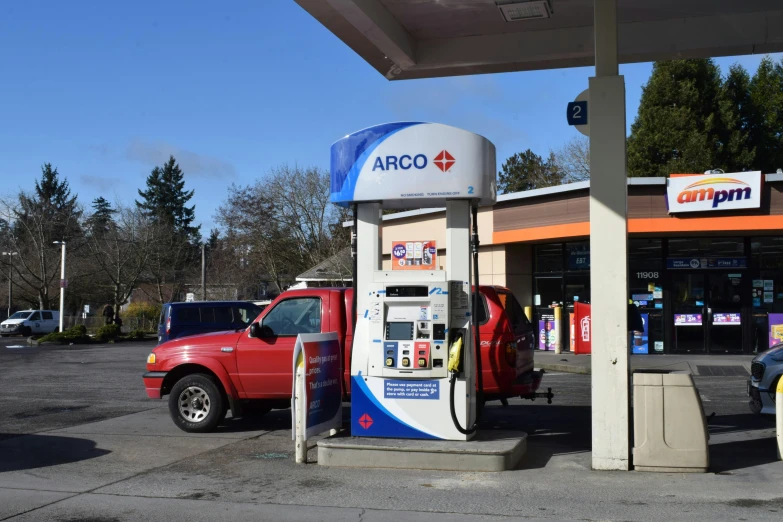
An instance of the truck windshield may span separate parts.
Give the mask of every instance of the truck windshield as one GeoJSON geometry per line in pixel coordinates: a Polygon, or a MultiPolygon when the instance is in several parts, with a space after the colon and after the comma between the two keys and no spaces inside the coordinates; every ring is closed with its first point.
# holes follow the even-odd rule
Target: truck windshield
{"type": "Polygon", "coordinates": [[[17,312],[10,316],[9,319],[26,319],[30,316],[31,312],[30,311],[27,311],[23,312],[17,312]]]}

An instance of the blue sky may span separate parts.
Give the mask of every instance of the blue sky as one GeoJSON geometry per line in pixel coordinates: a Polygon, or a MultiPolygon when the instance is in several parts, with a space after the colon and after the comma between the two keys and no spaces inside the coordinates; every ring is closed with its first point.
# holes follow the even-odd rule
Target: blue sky
{"type": "MultiPolygon", "coordinates": [[[[214,224],[213,216],[232,182],[247,185],[282,163],[328,167],[330,143],[350,132],[378,123],[399,120],[437,121],[480,133],[496,143],[499,163],[512,154],[529,148],[542,155],[578,134],[565,122],[565,105],[586,87],[593,68],[587,68],[397,82],[386,80],[291,0],[259,0],[163,2],[140,0],[130,2],[72,0],[0,3],[0,122],[0,196],[31,189],[43,163],[51,161],[68,180],[85,205],[98,195],[131,204],[150,170],[173,153],[185,171],[187,187],[194,189],[197,218],[206,233],[214,224]]],[[[651,72],[651,63],[621,66],[626,79],[628,127],[636,116],[641,88],[651,72]]],[[[717,59],[723,71],[737,61],[753,72],[762,56],[717,59]]]]}

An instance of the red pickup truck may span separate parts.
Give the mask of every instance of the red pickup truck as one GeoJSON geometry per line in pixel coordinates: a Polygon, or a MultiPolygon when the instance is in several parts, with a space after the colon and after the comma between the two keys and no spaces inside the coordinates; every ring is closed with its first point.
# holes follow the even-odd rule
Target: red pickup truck
{"type": "MultiPolygon", "coordinates": [[[[189,432],[208,432],[223,420],[230,408],[233,416],[241,416],[243,409],[251,408],[257,412],[289,407],[292,385],[292,354],[297,335],[303,333],[337,332],[343,351],[344,394],[347,400],[350,394],[350,366],[353,328],[351,317],[353,290],[342,288],[309,288],[284,292],[271,303],[247,329],[219,332],[175,339],[161,344],[149,355],[143,379],[148,396],[157,400],[167,395],[171,417],[180,428],[189,432]]],[[[484,400],[502,400],[516,396],[532,396],[540,385],[542,375],[533,369],[533,348],[537,334],[513,294],[506,288],[495,286],[480,286],[481,303],[478,316],[480,330],[484,400]]]]}

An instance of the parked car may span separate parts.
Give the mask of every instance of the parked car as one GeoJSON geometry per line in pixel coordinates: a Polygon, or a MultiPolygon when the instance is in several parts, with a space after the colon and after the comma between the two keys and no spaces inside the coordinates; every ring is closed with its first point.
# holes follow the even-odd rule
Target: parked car
{"type": "Polygon", "coordinates": [[[244,329],[261,313],[262,308],[252,303],[240,301],[201,301],[197,302],[178,302],[164,304],[161,312],[158,329],[158,344],[177,338],[202,334],[212,332],[244,329]]]}
{"type": "MultiPolygon", "coordinates": [[[[306,288],[286,291],[270,304],[252,326],[241,332],[221,332],[169,341],[156,347],[149,356],[143,380],[149,398],[159,399],[167,395],[170,413],[175,423],[186,432],[206,432],[214,428],[231,408],[233,416],[241,416],[242,407],[253,404],[258,411],[289,407],[292,385],[292,355],[297,335],[304,333],[337,332],[343,355],[343,387],[346,400],[350,394],[350,366],[353,328],[351,317],[353,290],[342,288],[306,288]]],[[[494,286],[480,286],[481,301],[478,319],[480,326],[484,400],[498,400],[518,396],[530,396],[539,388],[542,375],[533,368],[533,349],[536,333],[513,294],[506,288],[494,286]]]]}
{"type": "Polygon", "coordinates": [[[749,407],[755,414],[776,414],[775,400],[777,384],[783,374],[783,344],[778,344],[756,356],[751,363],[751,378],[748,382],[748,394],[750,398],[749,407]]]}
{"type": "Polygon", "coordinates": [[[0,334],[4,337],[9,335],[20,334],[24,336],[28,336],[34,334],[47,334],[58,330],[59,326],[59,312],[51,310],[26,310],[16,312],[0,324],[0,334]]]}

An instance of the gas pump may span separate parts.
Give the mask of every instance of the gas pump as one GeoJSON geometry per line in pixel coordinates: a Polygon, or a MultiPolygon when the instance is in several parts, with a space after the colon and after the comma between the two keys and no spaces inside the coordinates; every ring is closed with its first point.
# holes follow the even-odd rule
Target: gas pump
{"type": "Polygon", "coordinates": [[[404,122],[374,126],[347,136],[332,145],[331,201],[344,206],[353,205],[356,230],[355,293],[356,316],[351,365],[352,436],[468,440],[475,434],[477,379],[481,376],[475,351],[477,334],[472,308],[471,290],[478,291],[478,261],[477,206],[495,204],[495,146],[482,136],[441,124],[404,122]],[[446,269],[411,271],[382,270],[381,217],[382,208],[446,207],[446,269]]]}

